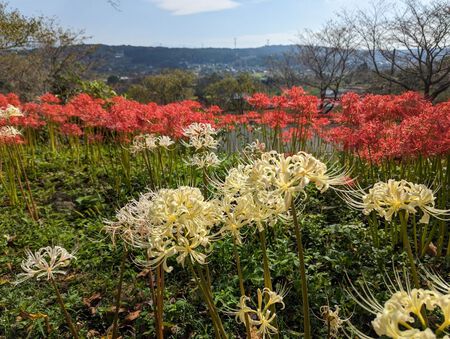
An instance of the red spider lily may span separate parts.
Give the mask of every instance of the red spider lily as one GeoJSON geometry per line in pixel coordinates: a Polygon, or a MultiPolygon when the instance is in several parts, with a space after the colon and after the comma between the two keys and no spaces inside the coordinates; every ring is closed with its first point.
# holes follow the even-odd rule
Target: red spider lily
{"type": "Polygon", "coordinates": [[[0,94],[0,109],[4,109],[9,105],[15,106],[16,107],[20,107],[21,105],[21,103],[18,96],[17,95],[13,93],[10,93],[6,95],[0,94]]]}
{"type": "Polygon", "coordinates": [[[59,129],[63,135],[72,136],[79,136],[83,135],[83,132],[81,128],[76,124],[71,123],[67,123],[59,126],[59,129]]]}
{"type": "Polygon", "coordinates": [[[103,106],[105,105],[104,100],[100,99],[93,98],[86,94],[79,94],[70,100],[68,104],[64,108],[64,114],[68,117],[75,118],[82,122],[84,127],[96,127],[105,126],[107,122],[108,116],[106,111],[103,106]]]}
{"type": "Polygon", "coordinates": [[[285,128],[291,122],[291,118],[287,113],[287,112],[279,110],[274,110],[276,111],[268,111],[264,112],[261,119],[261,123],[266,125],[272,128],[285,128]]]}
{"type": "Polygon", "coordinates": [[[271,108],[272,102],[270,98],[265,94],[261,93],[256,93],[249,97],[247,98],[247,102],[252,106],[258,109],[266,109],[271,108]]]}
{"type": "Polygon", "coordinates": [[[19,119],[15,125],[20,126],[26,128],[38,129],[46,125],[46,123],[40,113],[40,105],[36,103],[27,103],[22,105],[22,109],[24,116],[19,119]]]}
{"type": "Polygon", "coordinates": [[[321,132],[324,126],[328,123],[328,119],[319,116],[319,108],[320,102],[318,98],[308,94],[300,87],[291,87],[293,88],[283,90],[282,95],[269,97],[264,94],[258,93],[247,99],[250,104],[261,111],[261,114],[254,112],[247,113],[247,121],[265,125],[273,129],[278,128],[284,130],[282,138],[285,142],[290,141],[294,136],[296,140],[305,140],[312,137],[313,134],[321,132]]]}
{"type": "Polygon", "coordinates": [[[353,93],[346,94],[342,97],[340,105],[333,113],[325,115],[319,113],[320,101],[299,87],[285,89],[279,96],[270,96],[258,92],[246,100],[258,111],[250,111],[241,115],[233,114],[225,114],[217,105],[205,109],[197,102],[191,100],[163,105],[153,103],[143,104],[121,97],[116,97],[106,100],[93,98],[86,94],[81,94],[74,97],[65,105],[53,94],[42,95],[37,102],[21,103],[16,94],[0,95],[0,110],[12,105],[19,108],[25,116],[14,116],[0,120],[0,126],[12,126],[24,130],[31,128],[37,130],[48,124],[62,135],[80,136],[85,135],[89,142],[99,142],[105,139],[126,142],[134,135],[141,133],[151,133],[169,136],[174,139],[183,138],[183,129],[195,122],[208,123],[217,128],[225,130],[232,130],[239,126],[252,130],[262,124],[271,129],[281,129],[283,141],[298,140],[306,140],[316,134],[344,150],[354,152],[363,157],[377,162],[386,159],[413,158],[419,156],[433,156],[447,153],[450,146],[450,102],[433,105],[418,93],[408,92],[398,95],[367,95],[363,96],[353,93]]]}
{"type": "Polygon", "coordinates": [[[14,144],[16,145],[25,143],[25,141],[23,137],[19,135],[15,136],[0,136],[0,144],[6,145],[10,145],[14,144]]]}
{"type": "Polygon", "coordinates": [[[351,150],[363,157],[375,162],[386,159],[414,158],[420,155],[425,156],[431,156],[447,153],[450,148],[449,138],[450,118],[450,106],[448,102],[433,106],[430,102],[424,99],[419,93],[407,92],[397,96],[387,95],[372,95],[360,96],[354,93],[349,93],[343,96],[341,101],[342,105],[340,113],[333,114],[332,119],[337,126],[326,132],[324,138],[341,146],[347,150],[351,150]]]}
{"type": "Polygon", "coordinates": [[[40,102],[44,103],[53,104],[60,104],[61,102],[61,100],[57,97],[54,95],[50,93],[46,93],[39,98],[40,102]]]}

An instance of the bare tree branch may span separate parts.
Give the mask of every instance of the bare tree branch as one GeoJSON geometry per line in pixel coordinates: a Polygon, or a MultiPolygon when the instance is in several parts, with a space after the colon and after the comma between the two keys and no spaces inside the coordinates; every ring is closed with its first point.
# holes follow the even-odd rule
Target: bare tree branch
{"type": "Polygon", "coordinates": [[[421,3],[413,0],[404,0],[401,10],[383,1],[375,2],[370,11],[358,11],[352,15],[344,14],[348,24],[352,24],[361,39],[362,45],[367,49],[374,71],[379,77],[403,87],[408,90],[419,90],[423,92],[425,97],[431,100],[435,99],[450,86],[450,7],[447,0],[436,0],[428,4],[421,3]]]}

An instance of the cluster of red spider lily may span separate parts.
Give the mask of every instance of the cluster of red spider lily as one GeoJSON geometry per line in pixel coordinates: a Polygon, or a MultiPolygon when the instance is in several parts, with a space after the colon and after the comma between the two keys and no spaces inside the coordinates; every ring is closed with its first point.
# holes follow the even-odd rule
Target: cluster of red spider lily
{"type": "Polygon", "coordinates": [[[258,93],[248,98],[248,103],[254,107],[258,112],[251,111],[246,114],[246,120],[255,122],[255,123],[267,126],[273,129],[281,129],[283,141],[286,142],[297,139],[310,139],[314,133],[318,133],[323,131],[324,126],[328,125],[329,121],[328,118],[319,115],[319,106],[320,102],[318,98],[305,92],[301,87],[293,87],[283,91],[282,95],[270,97],[262,93],[258,93]]]}
{"type": "MultiPolygon", "coordinates": [[[[361,96],[354,93],[345,94],[334,112],[326,115],[319,113],[320,102],[318,98],[305,92],[302,88],[294,87],[284,91],[280,96],[269,96],[260,92],[246,99],[254,109],[242,115],[224,113],[218,106],[205,108],[196,101],[185,101],[162,105],[152,103],[144,104],[118,96],[106,100],[93,98],[85,94],[79,94],[63,105],[55,95],[45,94],[35,102],[21,103],[15,94],[0,95],[0,109],[5,109],[9,105],[17,107],[23,112],[23,116],[14,116],[0,119],[0,126],[13,126],[22,129],[38,129],[48,126],[65,136],[85,137],[89,141],[99,141],[111,136],[124,141],[130,140],[133,135],[144,133],[152,133],[169,136],[176,139],[181,137],[185,128],[194,122],[210,123],[212,126],[226,130],[231,130],[239,126],[252,130],[260,126],[265,126],[278,133],[277,137],[286,142],[294,140],[306,140],[317,134],[323,139],[354,153],[365,159],[377,162],[388,159],[424,157],[445,154],[450,147],[450,101],[434,105],[417,93],[409,92],[399,95],[369,95],[361,96]]],[[[8,141],[23,142],[21,138],[16,137],[8,141]]]]}
{"type": "Polygon", "coordinates": [[[152,103],[144,104],[118,96],[106,100],[93,98],[86,94],[81,94],[74,97],[67,103],[63,104],[57,97],[51,94],[42,95],[36,102],[22,103],[15,94],[0,95],[0,109],[5,109],[9,105],[20,108],[24,115],[0,119],[0,126],[5,125],[26,129],[33,129],[38,130],[44,126],[48,126],[65,136],[86,136],[88,140],[101,140],[107,136],[113,135],[121,140],[129,140],[130,136],[142,133],[152,133],[169,136],[173,138],[181,138],[184,128],[195,122],[210,123],[212,126],[226,130],[232,130],[239,126],[245,126],[249,131],[258,126],[266,126],[280,131],[285,141],[301,134],[304,138],[312,136],[313,131],[328,123],[327,119],[318,117],[318,100],[315,96],[309,95],[300,88],[296,87],[285,91],[279,96],[270,97],[264,94],[256,94],[247,100],[258,111],[250,111],[242,115],[226,114],[217,106],[206,108],[196,101],[185,101],[162,105],[152,103]]]}
{"type": "Polygon", "coordinates": [[[178,137],[182,135],[183,128],[194,122],[214,122],[214,109],[206,110],[201,108],[200,104],[194,101],[184,101],[163,106],[159,106],[155,103],[143,104],[118,96],[107,100],[93,98],[86,94],[77,95],[66,104],[62,104],[58,98],[51,94],[44,94],[37,102],[25,103],[21,104],[17,97],[13,93],[6,96],[0,96],[0,109],[9,105],[18,106],[24,115],[1,120],[1,124],[26,128],[39,129],[47,125],[56,128],[59,133],[69,136],[78,136],[87,135],[92,139],[100,140],[111,132],[116,132],[120,137],[140,133],[155,133],[178,137]]]}
{"type": "Polygon", "coordinates": [[[369,95],[361,96],[354,93],[345,94],[341,100],[341,109],[333,115],[332,120],[335,126],[322,136],[327,140],[340,145],[345,150],[353,151],[363,158],[376,162],[388,159],[397,159],[435,156],[447,154],[450,147],[450,101],[445,102],[434,105],[425,99],[418,93],[407,92],[400,95],[369,95]]]}

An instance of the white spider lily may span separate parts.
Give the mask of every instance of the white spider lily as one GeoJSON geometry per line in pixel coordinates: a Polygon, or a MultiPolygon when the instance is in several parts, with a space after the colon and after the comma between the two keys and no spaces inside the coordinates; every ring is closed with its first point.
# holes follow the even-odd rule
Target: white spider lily
{"type": "MultiPolygon", "coordinates": [[[[393,281],[387,276],[384,278],[387,290],[390,292],[391,296],[383,305],[377,300],[365,281],[358,289],[350,282],[351,288],[348,293],[357,304],[370,313],[376,316],[371,323],[377,335],[393,338],[416,338],[433,339],[437,338],[437,334],[442,333],[446,328],[450,326],[450,294],[443,294],[436,290],[430,290],[411,288],[408,275],[404,275],[406,283],[404,286],[399,273],[395,271],[395,277],[393,281]],[[429,322],[426,318],[427,314],[426,310],[430,314],[437,311],[443,314],[443,321],[434,329],[429,327],[429,322]],[[420,323],[420,328],[415,328],[416,318],[420,323]]],[[[350,331],[358,336],[362,338],[372,338],[364,334],[364,335],[351,324],[349,324],[350,331]]]]}
{"type": "Polygon", "coordinates": [[[208,152],[210,153],[205,153],[195,154],[189,159],[188,164],[194,166],[195,166],[199,169],[204,169],[212,167],[216,167],[222,162],[214,152],[208,152]]]}
{"type": "Polygon", "coordinates": [[[107,222],[106,229],[115,236],[120,236],[129,245],[147,250],[148,256],[148,263],[152,268],[162,264],[165,271],[170,272],[173,268],[168,265],[168,259],[176,256],[176,261],[183,266],[187,259],[202,265],[206,263],[207,256],[211,249],[212,243],[219,237],[213,231],[214,227],[221,222],[222,216],[219,201],[215,200],[206,201],[198,188],[182,186],[176,189],[162,189],[158,191],[144,194],[137,200],[133,201],[121,209],[116,216],[117,221],[107,222]]]}
{"type": "Polygon", "coordinates": [[[142,134],[134,137],[133,140],[132,144],[130,148],[130,151],[135,154],[136,153],[142,152],[146,150],[150,151],[154,151],[158,147],[157,145],[158,139],[155,135],[151,134],[142,134]]]}
{"type": "Polygon", "coordinates": [[[7,119],[11,118],[12,117],[23,117],[24,115],[20,108],[16,107],[12,105],[8,104],[6,108],[4,109],[0,109],[0,118],[7,119]]]}
{"type": "Polygon", "coordinates": [[[338,334],[341,329],[343,324],[345,320],[341,319],[339,314],[340,310],[340,307],[336,305],[334,312],[331,307],[327,305],[325,305],[320,307],[320,311],[322,316],[322,319],[329,329],[330,338],[338,338],[338,334]]]}
{"type": "Polygon", "coordinates": [[[19,130],[14,127],[10,126],[2,126],[4,127],[0,127],[0,137],[7,138],[11,138],[19,136],[22,136],[22,134],[19,130]]]}
{"type": "Polygon", "coordinates": [[[274,334],[278,333],[278,329],[274,326],[272,324],[277,315],[271,312],[270,308],[274,305],[280,304],[284,310],[285,305],[283,299],[287,293],[284,289],[277,293],[265,287],[262,291],[258,288],[257,293],[257,304],[252,307],[248,305],[252,300],[246,296],[241,296],[237,310],[232,311],[236,315],[236,320],[241,323],[245,323],[246,317],[248,318],[250,325],[257,328],[256,333],[263,338],[270,337],[274,334]]]}
{"type": "Polygon", "coordinates": [[[17,284],[34,277],[39,280],[40,278],[45,277],[49,280],[54,278],[54,274],[65,274],[67,273],[61,269],[68,266],[71,260],[76,258],[65,249],[59,246],[52,247],[48,246],[40,249],[34,253],[29,250],[26,250],[27,258],[22,262],[21,267],[24,272],[19,274],[19,280],[15,283],[17,284]]]}
{"type": "Polygon", "coordinates": [[[160,147],[167,149],[173,144],[176,143],[168,136],[160,136],[158,139],[158,143],[160,147]]]}
{"type": "Polygon", "coordinates": [[[219,142],[213,137],[219,132],[208,123],[193,123],[183,130],[183,135],[188,138],[188,142],[183,144],[188,147],[193,147],[196,151],[216,149],[219,142]]]}
{"type": "Polygon", "coordinates": [[[389,221],[401,211],[405,211],[407,215],[418,213],[417,209],[421,210],[423,214],[419,222],[426,224],[429,222],[430,216],[443,220],[447,220],[447,218],[450,214],[450,210],[443,210],[435,208],[435,197],[433,191],[421,184],[416,184],[403,180],[398,181],[391,179],[386,182],[376,182],[373,186],[367,193],[360,188],[356,190],[344,193],[344,198],[350,206],[361,210],[367,215],[374,211],[380,216],[389,221]]]}

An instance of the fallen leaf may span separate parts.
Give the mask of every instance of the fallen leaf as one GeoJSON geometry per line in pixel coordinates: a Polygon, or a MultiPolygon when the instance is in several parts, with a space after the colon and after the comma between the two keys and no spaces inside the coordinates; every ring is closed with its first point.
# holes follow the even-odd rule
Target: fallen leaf
{"type": "Polygon", "coordinates": [[[41,313],[37,313],[35,314],[27,312],[28,311],[21,310],[20,313],[21,318],[24,318],[34,320],[43,318],[47,318],[48,316],[45,314],[41,313]]]}
{"type": "Polygon", "coordinates": [[[65,281],[71,281],[75,279],[76,277],[76,275],[75,274],[71,274],[67,276],[62,280],[65,281]]]}
{"type": "Polygon", "coordinates": [[[126,321],[133,321],[139,317],[141,312],[142,311],[138,310],[133,312],[132,312],[128,314],[125,318],[126,321]]]}
{"type": "Polygon", "coordinates": [[[138,278],[141,277],[145,277],[149,274],[150,270],[151,269],[145,269],[141,271],[137,276],[138,278]]]}
{"type": "Polygon", "coordinates": [[[91,296],[87,298],[83,298],[83,304],[87,306],[88,307],[92,307],[94,303],[95,304],[99,302],[97,301],[100,301],[102,297],[100,293],[96,292],[98,293],[95,293],[91,296]]]}
{"type": "Polygon", "coordinates": [[[100,332],[99,332],[95,330],[91,329],[92,330],[89,330],[87,334],[87,338],[96,338],[100,337],[100,332]]]}
{"type": "MultiPolygon", "coordinates": [[[[116,307],[114,306],[112,306],[107,309],[107,311],[110,313],[114,313],[116,309],[116,307]]],[[[122,307],[119,308],[119,313],[122,313],[126,311],[126,309],[122,307]]]]}
{"type": "Polygon", "coordinates": [[[431,242],[430,242],[426,250],[426,253],[429,255],[434,257],[437,256],[437,247],[431,242]]]}

